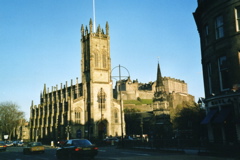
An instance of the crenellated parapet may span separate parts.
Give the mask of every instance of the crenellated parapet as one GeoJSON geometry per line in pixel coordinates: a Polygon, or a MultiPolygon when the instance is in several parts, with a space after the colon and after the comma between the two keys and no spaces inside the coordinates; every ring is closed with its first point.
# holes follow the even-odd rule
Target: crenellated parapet
{"type": "MultiPolygon", "coordinates": [[[[117,87],[121,86],[121,91],[124,92],[124,97],[123,95],[124,100],[137,99],[138,97],[142,99],[151,99],[153,98],[156,91],[156,87],[157,83],[156,81],[151,81],[147,83],[142,83],[137,81],[139,80],[134,80],[132,81],[129,76],[129,78],[128,79],[122,80],[116,84],[114,92],[114,96],[117,100],[118,96],[118,92],[117,94],[118,89],[117,87]]],[[[177,79],[169,77],[163,77],[162,80],[164,88],[164,92],[168,93],[166,94],[179,93],[184,94],[188,94],[188,88],[187,83],[184,82],[184,80],[177,79]]]]}
{"type": "Polygon", "coordinates": [[[173,78],[169,77],[163,77],[163,80],[169,80],[174,81],[180,83],[185,83],[185,81],[183,80],[173,78]]]}
{"type": "Polygon", "coordinates": [[[105,33],[104,30],[99,24],[98,26],[95,33],[93,30],[93,23],[91,18],[90,20],[89,24],[89,28],[86,26],[85,28],[83,24],[81,27],[81,32],[82,40],[87,39],[89,36],[100,37],[108,38],[109,36],[109,25],[107,21],[105,27],[105,33]]]}
{"type": "Polygon", "coordinates": [[[154,82],[149,82],[147,83],[139,83],[138,85],[138,89],[141,90],[152,90],[152,85],[153,87],[154,82]]]}

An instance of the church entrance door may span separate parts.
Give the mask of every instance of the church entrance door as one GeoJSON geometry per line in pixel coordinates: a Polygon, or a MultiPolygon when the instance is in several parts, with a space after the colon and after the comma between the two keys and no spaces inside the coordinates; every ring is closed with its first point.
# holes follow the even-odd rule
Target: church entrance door
{"type": "Polygon", "coordinates": [[[98,125],[98,138],[102,140],[103,139],[105,138],[107,128],[106,127],[106,123],[102,122],[101,121],[98,125]]]}

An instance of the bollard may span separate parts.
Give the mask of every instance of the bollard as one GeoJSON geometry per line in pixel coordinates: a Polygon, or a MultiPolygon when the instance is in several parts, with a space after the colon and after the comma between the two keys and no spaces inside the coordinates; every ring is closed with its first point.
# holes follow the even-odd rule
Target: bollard
{"type": "Polygon", "coordinates": [[[112,140],[111,143],[111,145],[114,145],[114,140],[112,140]]]}

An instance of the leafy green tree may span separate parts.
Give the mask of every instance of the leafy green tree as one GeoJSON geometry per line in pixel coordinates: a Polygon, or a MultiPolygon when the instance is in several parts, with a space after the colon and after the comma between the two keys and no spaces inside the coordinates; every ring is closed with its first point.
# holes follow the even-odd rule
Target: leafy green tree
{"type": "Polygon", "coordinates": [[[126,134],[128,135],[137,134],[141,134],[140,122],[141,116],[138,109],[130,108],[126,108],[125,110],[124,108],[124,112],[126,127],[126,134]]]}
{"type": "Polygon", "coordinates": [[[201,133],[201,129],[202,127],[200,123],[203,118],[205,115],[205,111],[201,108],[194,102],[195,103],[186,103],[186,102],[181,105],[179,105],[174,109],[170,110],[171,120],[173,124],[173,128],[176,130],[183,131],[187,132],[186,131],[190,132],[189,135],[186,134],[186,133],[181,136],[190,136],[192,137],[190,138],[199,139],[201,133]]]}
{"type": "Polygon", "coordinates": [[[22,121],[20,120],[24,119],[24,112],[20,111],[19,109],[20,107],[16,104],[12,102],[1,102],[0,105],[0,130],[2,133],[3,134],[9,135],[9,139],[11,139],[11,135],[12,136],[15,129],[20,125],[22,121]]]}

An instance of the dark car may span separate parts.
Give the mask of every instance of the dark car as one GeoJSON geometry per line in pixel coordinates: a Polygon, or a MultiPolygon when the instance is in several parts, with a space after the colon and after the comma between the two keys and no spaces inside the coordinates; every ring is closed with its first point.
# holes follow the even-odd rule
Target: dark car
{"type": "Polygon", "coordinates": [[[74,159],[89,158],[94,158],[98,153],[98,147],[97,147],[90,142],[89,140],[85,139],[69,139],[71,140],[67,140],[62,146],[57,149],[56,154],[57,159],[65,160],[66,159],[74,159]]]}
{"type": "Polygon", "coordinates": [[[31,142],[29,143],[28,143],[26,147],[23,148],[23,154],[40,153],[44,153],[45,152],[45,148],[42,144],[41,142],[31,142]]]}
{"type": "Polygon", "coordinates": [[[0,141],[0,151],[6,151],[7,145],[4,143],[6,142],[0,141]]]}
{"type": "Polygon", "coordinates": [[[113,145],[119,142],[119,139],[117,137],[113,137],[111,138],[107,138],[103,140],[104,144],[111,145],[113,145]]]}

